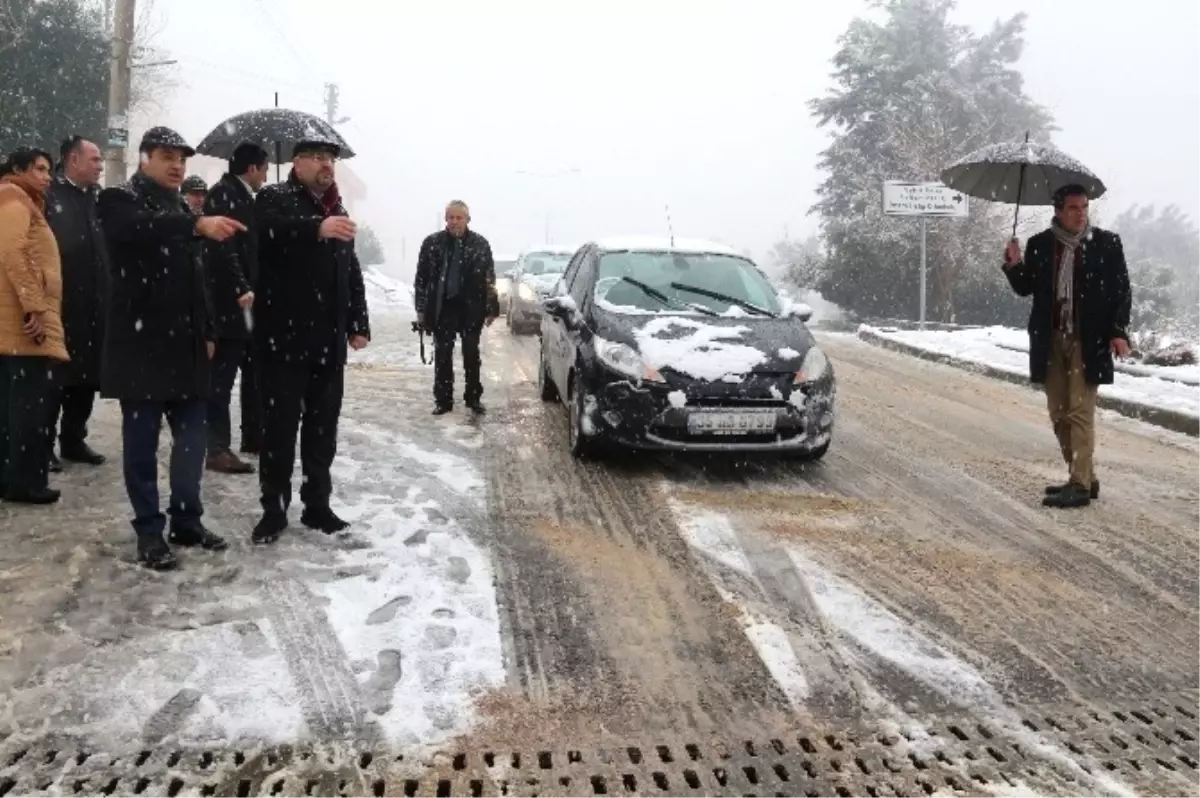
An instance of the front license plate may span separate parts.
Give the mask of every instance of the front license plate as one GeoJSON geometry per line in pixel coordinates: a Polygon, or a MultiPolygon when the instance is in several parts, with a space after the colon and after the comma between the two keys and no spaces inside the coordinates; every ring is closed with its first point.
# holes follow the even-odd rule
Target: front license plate
{"type": "Polygon", "coordinates": [[[776,415],[774,411],[736,412],[693,412],[688,415],[688,434],[699,435],[722,434],[733,435],[748,435],[773,433],[776,428],[776,415]]]}

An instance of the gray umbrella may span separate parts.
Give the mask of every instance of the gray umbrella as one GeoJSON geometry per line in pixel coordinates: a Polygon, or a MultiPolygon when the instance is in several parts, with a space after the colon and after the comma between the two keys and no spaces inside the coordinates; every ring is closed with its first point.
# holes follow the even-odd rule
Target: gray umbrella
{"type": "MultiPolygon", "coordinates": [[[[1054,192],[1065,186],[1076,184],[1084,188],[1090,199],[1100,198],[1106,191],[1104,183],[1082,163],[1049,144],[1031,142],[1027,133],[1024,142],[1010,142],[991,145],[974,152],[943,170],[940,176],[942,182],[953,189],[980,199],[1017,205],[1018,214],[1020,205],[1052,205],[1054,192]]],[[[1014,237],[1016,232],[1016,218],[1014,218],[1014,237]]]]}
{"type": "Polygon", "coordinates": [[[281,108],[268,108],[238,114],[217,125],[200,143],[196,149],[199,153],[223,159],[230,159],[235,148],[245,142],[257,143],[269,152],[273,163],[280,164],[291,160],[294,146],[302,141],[332,145],[338,150],[338,157],[342,159],[353,157],[355,153],[333,126],[323,119],[305,112],[281,108]]]}

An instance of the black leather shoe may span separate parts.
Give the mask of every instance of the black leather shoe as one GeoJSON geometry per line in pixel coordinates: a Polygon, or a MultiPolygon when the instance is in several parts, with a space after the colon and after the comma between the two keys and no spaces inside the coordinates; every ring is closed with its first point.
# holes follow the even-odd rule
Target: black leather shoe
{"type": "Polygon", "coordinates": [[[62,459],[70,462],[96,466],[98,466],[106,462],[106,457],[98,453],[85,443],[81,441],[79,444],[61,445],[61,455],[62,459]]]}
{"type": "Polygon", "coordinates": [[[288,526],[288,520],[285,513],[269,513],[264,515],[256,525],[252,533],[252,543],[259,545],[268,545],[277,541],[280,535],[288,526]]]}
{"type": "Polygon", "coordinates": [[[138,560],[143,566],[155,571],[164,571],[173,570],[178,567],[178,562],[171,550],[160,534],[138,535],[138,560]]]}
{"type": "Polygon", "coordinates": [[[182,525],[172,525],[169,529],[168,538],[171,544],[183,547],[197,547],[210,551],[223,551],[229,546],[224,539],[205,528],[201,523],[182,525]]]}
{"type": "Polygon", "coordinates": [[[433,416],[440,416],[449,413],[453,410],[453,404],[438,404],[433,411],[433,416]]]}
{"type": "Polygon", "coordinates": [[[49,488],[32,489],[17,487],[7,487],[1,497],[6,501],[11,503],[35,505],[47,505],[55,503],[60,499],[61,491],[49,488]]]}
{"type": "Polygon", "coordinates": [[[1043,500],[1043,505],[1047,507],[1060,508],[1077,508],[1089,506],[1091,497],[1089,489],[1072,483],[1066,486],[1056,493],[1046,496],[1043,500]]]}
{"type": "Polygon", "coordinates": [[[330,508],[315,508],[311,509],[306,507],[301,516],[301,521],[306,527],[319,530],[327,534],[333,534],[349,528],[350,524],[339,517],[330,508]]]}
{"type": "MultiPolygon", "coordinates": [[[[1051,485],[1046,487],[1045,492],[1045,496],[1052,496],[1061,493],[1067,487],[1067,483],[1060,485],[1051,485]]],[[[1094,500],[1098,499],[1099,493],[1100,485],[1098,480],[1093,480],[1090,489],[1090,498],[1094,500]]]]}

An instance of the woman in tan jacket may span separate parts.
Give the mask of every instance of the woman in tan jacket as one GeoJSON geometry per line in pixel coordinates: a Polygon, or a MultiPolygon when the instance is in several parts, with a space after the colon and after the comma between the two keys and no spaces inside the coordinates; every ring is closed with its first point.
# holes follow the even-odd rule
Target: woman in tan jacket
{"type": "Polygon", "coordinates": [[[44,151],[22,147],[9,155],[0,168],[0,495],[5,501],[33,504],[51,504],[59,499],[59,491],[48,488],[47,398],[49,393],[51,361],[68,361],[61,318],[62,287],[60,259],[56,240],[44,217],[44,196],[52,177],[50,156],[44,151]]]}

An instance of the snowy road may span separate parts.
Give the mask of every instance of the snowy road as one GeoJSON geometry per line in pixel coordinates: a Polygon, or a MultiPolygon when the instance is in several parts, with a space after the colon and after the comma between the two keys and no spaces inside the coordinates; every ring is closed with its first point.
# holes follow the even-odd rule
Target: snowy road
{"type": "MultiPolygon", "coordinates": [[[[234,542],[228,555],[185,554],[180,574],[154,575],[135,567],[118,465],[63,474],[64,502],[52,510],[0,507],[0,786],[71,793],[69,782],[110,780],[100,765],[15,757],[47,734],[62,751],[206,746],[218,752],[270,744],[349,740],[358,748],[439,745],[463,752],[525,751],[535,759],[484,765],[483,793],[532,770],[591,765],[565,752],[667,743],[677,756],[655,755],[659,775],[633,777],[611,762],[566,792],[658,792],[687,790],[790,793],[845,783],[848,791],[1196,792],[1198,656],[1198,469],[1196,441],[1105,414],[1098,439],[1102,500],[1086,510],[1064,513],[1041,509],[1040,488],[1062,476],[1043,407],[1033,392],[875,348],[844,335],[822,337],[839,376],[839,420],[832,451],[821,466],[639,456],[579,465],[566,454],[565,410],[539,401],[535,389],[537,338],[515,338],[498,326],[486,338],[487,418],[429,417],[431,367],[421,365],[405,317],[380,318],[373,348],[350,370],[334,493],[355,534],[335,540],[299,530],[271,550],[250,547],[256,479],[205,475],[209,521],[234,542]],[[812,761],[771,769],[762,751],[736,752],[723,768],[683,766],[703,758],[686,744],[758,740],[780,757],[795,750],[812,761]]],[[[296,773],[228,756],[212,789],[267,794],[296,773]]],[[[92,432],[97,449],[117,453],[115,408],[104,402],[92,432]]],[[[365,774],[381,765],[364,757],[344,793],[401,789],[365,774]]],[[[476,790],[471,761],[448,776],[447,791],[476,790]]],[[[134,771],[122,772],[115,792],[137,792],[134,771]]],[[[188,776],[179,794],[203,793],[205,780],[188,776]]],[[[402,783],[426,794],[428,774],[402,783]]],[[[168,779],[170,762],[144,779],[168,779]]]]}

